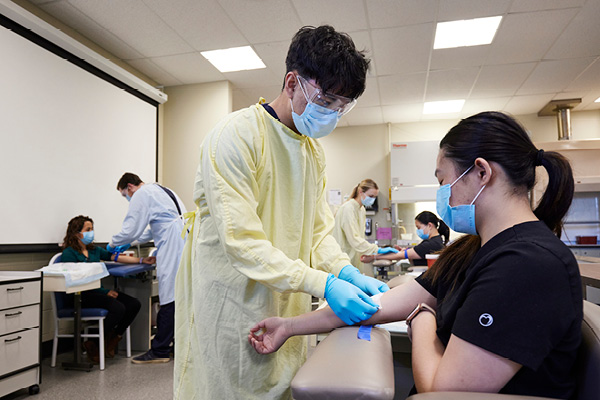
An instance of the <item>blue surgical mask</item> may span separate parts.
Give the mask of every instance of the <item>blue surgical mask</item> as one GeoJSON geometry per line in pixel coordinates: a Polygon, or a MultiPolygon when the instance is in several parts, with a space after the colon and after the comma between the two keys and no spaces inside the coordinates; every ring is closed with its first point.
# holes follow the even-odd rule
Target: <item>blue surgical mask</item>
{"type": "Polygon", "coordinates": [[[321,106],[314,103],[308,102],[303,113],[299,115],[293,111],[293,104],[290,98],[290,102],[292,105],[292,116],[296,129],[302,134],[308,137],[315,139],[321,138],[331,133],[336,127],[340,117],[338,112],[321,106]]]}
{"type": "Polygon", "coordinates": [[[449,203],[451,195],[451,187],[474,167],[472,165],[450,185],[447,184],[442,186],[437,190],[436,203],[437,212],[441,218],[449,228],[457,232],[475,235],[477,234],[475,222],[475,207],[474,203],[485,187],[484,185],[469,205],[459,205],[452,208],[449,203]]]}
{"type": "Polygon", "coordinates": [[[93,242],[94,240],[94,231],[92,230],[93,231],[82,232],[83,237],[81,240],[83,244],[87,245],[93,242]]]}
{"type": "Polygon", "coordinates": [[[416,233],[420,239],[425,240],[429,238],[429,234],[424,233],[423,229],[417,229],[416,233]]]}
{"type": "Polygon", "coordinates": [[[375,197],[370,197],[365,195],[365,198],[361,199],[362,204],[366,207],[370,207],[374,204],[375,200],[375,197]]]}
{"type": "Polygon", "coordinates": [[[130,202],[131,199],[131,195],[130,197],[127,193],[125,196],[127,201],[130,202]]]}

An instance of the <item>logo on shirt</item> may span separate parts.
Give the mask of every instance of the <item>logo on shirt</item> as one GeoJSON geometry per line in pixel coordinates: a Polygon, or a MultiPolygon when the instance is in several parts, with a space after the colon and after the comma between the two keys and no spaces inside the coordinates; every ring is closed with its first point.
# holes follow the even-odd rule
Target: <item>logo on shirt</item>
{"type": "Polygon", "coordinates": [[[479,318],[479,322],[483,327],[487,327],[493,324],[493,318],[490,314],[486,313],[482,313],[479,318]]]}

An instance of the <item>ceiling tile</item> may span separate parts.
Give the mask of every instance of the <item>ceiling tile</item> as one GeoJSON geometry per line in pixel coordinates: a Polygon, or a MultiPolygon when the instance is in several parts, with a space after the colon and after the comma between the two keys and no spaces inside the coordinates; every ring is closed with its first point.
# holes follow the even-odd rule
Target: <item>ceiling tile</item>
{"type": "Polygon", "coordinates": [[[519,12],[536,11],[565,8],[578,7],[582,6],[585,2],[585,0],[520,0],[516,1],[511,5],[510,12],[519,12]]]}
{"type": "Polygon", "coordinates": [[[68,21],[68,26],[76,31],[105,50],[113,54],[120,59],[143,58],[142,54],[137,51],[116,36],[109,32],[76,8],[66,1],[61,1],[42,4],[40,8],[60,21],[68,21]]]}
{"type": "Polygon", "coordinates": [[[380,99],[379,86],[376,77],[368,77],[366,81],[366,87],[365,91],[358,99],[356,107],[358,108],[367,107],[380,106],[380,99]]]}
{"type": "Polygon", "coordinates": [[[378,82],[381,96],[381,105],[389,105],[401,103],[413,103],[416,101],[422,101],[424,97],[427,74],[425,73],[416,73],[418,74],[402,75],[382,76],[378,78],[378,82]]]}
{"type": "Polygon", "coordinates": [[[190,46],[160,18],[140,0],[121,1],[117,0],[105,0],[101,1],[91,0],[70,0],[71,4],[89,17],[93,19],[105,29],[118,37],[146,57],[154,57],[194,51],[194,49],[190,46]]]}
{"type": "Polygon", "coordinates": [[[432,48],[434,25],[433,23],[404,27],[373,30],[371,35],[373,40],[373,54],[377,59],[377,73],[381,75],[405,74],[415,72],[422,72],[427,70],[429,61],[429,56],[432,48]]]}
{"type": "Polygon", "coordinates": [[[248,41],[252,44],[263,43],[275,41],[290,41],[294,35],[302,25],[301,21],[291,3],[287,0],[262,0],[258,2],[254,1],[224,0],[218,0],[221,5],[231,19],[248,41]]]}
{"type": "Polygon", "coordinates": [[[487,111],[498,111],[503,109],[511,98],[512,97],[506,97],[502,97],[483,99],[470,99],[466,101],[460,113],[461,118],[465,118],[472,115],[482,112],[487,111]]]}
{"type": "Polygon", "coordinates": [[[148,59],[139,59],[135,60],[131,60],[127,61],[127,63],[153,80],[157,82],[161,85],[166,87],[169,86],[175,86],[183,84],[169,73],[165,71],[148,59]]]}
{"type": "Polygon", "coordinates": [[[430,22],[434,22],[437,14],[438,0],[366,0],[369,23],[371,29],[382,28],[399,27],[399,26],[419,24],[430,22]]]}
{"type": "Polygon", "coordinates": [[[283,76],[275,76],[271,70],[264,68],[265,69],[260,69],[240,71],[224,73],[224,77],[232,83],[234,87],[242,89],[249,88],[254,88],[258,87],[279,85],[280,91],[283,84],[283,76]]]}
{"type": "Polygon", "coordinates": [[[319,0],[292,0],[293,4],[298,14],[303,25],[308,25],[317,26],[325,24],[332,25],[337,31],[344,32],[351,30],[363,30],[368,28],[363,0],[329,0],[325,1],[319,0]]]}
{"type": "Polygon", "coordinates": [[[483,45],[481,46],[462,47],[449,49],[441,49],[433,50],[432,54],[430,67],[432,70],[449,69],[465,67],[479,66],[483,65],[488,53],[490,49],[490,46],[483,45]]]}
{"type": "Polygon", "coordinates": [[[362,125],[375,125],[384,123],[381,107],[377,106],[373,107],[355,108],[350,112],[344,116],[348,120],[349,125],[353,126],[362,125]]]}
{"type": "Polygon", "coordinates": [[[421,120],[423,108],[423,103],[418,103],[414,104],[408,104],[388,106],[382,106],[382,110],[383,116],[385,122],[396,123],[417,121],[421,120]]]}
{"type": "Polygon", "coordinates": [[[176,8],[171,1],[157,0],[144,0],[145,4],[151,9],[189,44],[198,51],[203,51],[243,46],[248,45],[248,41],[237,28],[216,0],[178,0],[176,8]]]}
{"type": "Polygon", "coordinates": [[[572,82],[566,87],[566,90],[600,90],[600,56],[592,63],[572,82]]]}
{"type": "Polygon", "coordinates": [[[537,114],[551,99],[552,101],[553,94],[539,94],[541,95],[521,96],[516,96],[512,98],[505,106],[502,111],[510,113],[516,115],[537,114]]]}
{"type": "Polygon", "coordinates": [[[577,10],[570,9],[555,11],[545,11],[534,13],[511,14],[503,18],[492,44],[487,63],[491,65],[537,61],[541,60],[575,14],[577,10]]]}
{"type": "Polygon", "coordinates": [[[507,12],[512,0],[446,0],[440,1],[438,21],[450,21],[459,20],[502,15],[507,12]]]}
{"type": "Polygon", "coordinates": [[[257,44],[253,46],[255,51],[264,63],[276,76],[280,77],[282,83],[287,70],[285,62],[290,43],[286,41],[284,42],[273,42],[261,44],[257,44]]]}
{"type": "MultiPolygon", "coordinates": [[[[594,0],[586,3],[557,40],[544,57],[550,59],[585,57],[591,55],[600,55],[600,23],[598,18],[600,15],[600,1],[594,0]]],[[[560,26],[556,28],[560,31],[560,26]]]]}
{"type": "Polygon", "coordinates": [[[474,84],[480,68],[474,67],[440,71],[431,71],[428,77],[425,97],[425,101],[436,101],[462,99],[466,99],[470,92],[474,84]]]}
{"type": "Polygon", "coordinates": [[[496,97],[509,96],[513,96],[534,69],[537,63],[525,63],[521,64],[513,64],[486,66],[482,67],[474,87],[469,97],[470,98],[496,97]]]}
{"type": "Polygon", "coordinates": [[[562,91],[566,89],[567,84],[581,74],[585,69],[594,59],[566,59],[568,60],[547,61],[543,61],[539,63],[528,78],[517,92],[518,95],[524,95],[537,94],[562,91]]]}
{"type": "Polygon", "coordinates": [[[171,75],[184,84],[202,83],[226,80],[224,76],[201,55],[197,52],[192,53],[152,58],[151,61],[164,70],[169,71],[171,75]]]}

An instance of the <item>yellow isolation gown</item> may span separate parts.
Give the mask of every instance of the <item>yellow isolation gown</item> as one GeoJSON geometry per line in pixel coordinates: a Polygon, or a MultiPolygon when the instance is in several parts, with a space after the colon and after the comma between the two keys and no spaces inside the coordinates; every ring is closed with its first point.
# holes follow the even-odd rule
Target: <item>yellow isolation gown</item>
{"type": "Polygon", "coordinates": [[[335,226],[333,231],[333,235],[343,251],[349,255],[353,266],[357,267],[361,272],[369,276],[373,276],[372,267],[364,265],[360,260],[361,255],[370,254],[375,254],[379,247],[373,243],[369,243],[365,238],[365,232],[366,212],[365,208],[354,199],[350,199],[343,204],[337,211],[335,218],[335,226]]]}
{"type": "Polygon", "coordinates": [[[203,142],[195,185],[194,199],[198,207],[176,279],[176,340],[174,383],[174,398],[182,400],[201,399],[291,399],[290,383],[298,369],[306,359],[307,337],[292,337],[275,354],[258,355],[247,341],[248,330],[262,319],[273,316],[290,317],[311,311],[311,295],[323,298],[328,272],[337,275],[350,261],[331,235],[334,220],[326,200],[324,151],[317,141],[297,134],[268,114],[261,105],[257,104],[229,115],[216,126],[203,142]]]}

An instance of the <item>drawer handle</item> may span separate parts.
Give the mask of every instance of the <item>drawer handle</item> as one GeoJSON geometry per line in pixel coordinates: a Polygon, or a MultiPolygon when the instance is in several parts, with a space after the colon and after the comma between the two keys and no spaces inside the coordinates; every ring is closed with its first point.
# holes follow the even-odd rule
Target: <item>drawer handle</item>
{"type": "Polygon", "coordinates": [[[22,287],[14,288],[8,288],[5,290],[10,291],[19,291],[24,289],[24,287],[20,286],[22,287]]]}
{"type": "Polygon", "coordinates": [[[12,339],[4,339],[5,343],[14,342],[19,340],[23,338],[20,336],[17,337],[12,339]]]}
{"type": "Polygon", "coordinates": [[[5,317],[10,317],[17,316],[22,314],[22,311],[17,311],[19,312],[12,313],[8,314],[10,313],[5,314],[5,317]]]}

